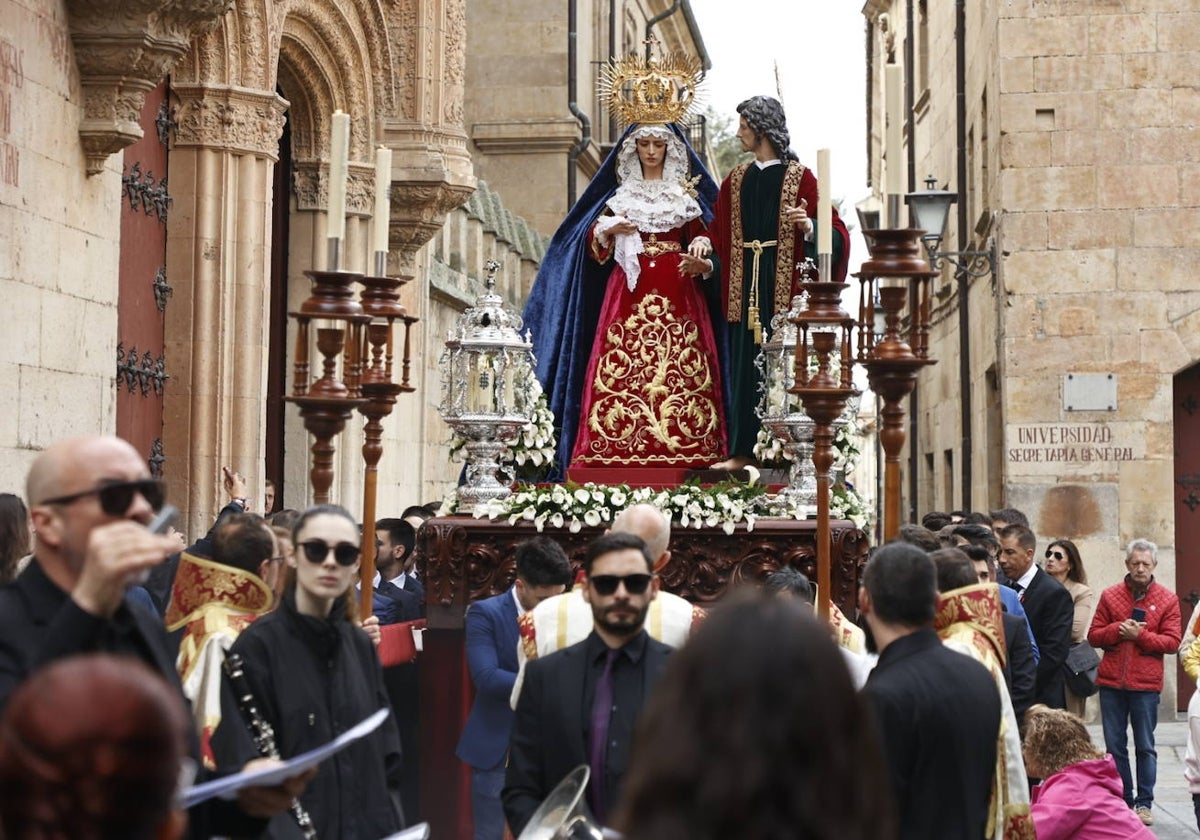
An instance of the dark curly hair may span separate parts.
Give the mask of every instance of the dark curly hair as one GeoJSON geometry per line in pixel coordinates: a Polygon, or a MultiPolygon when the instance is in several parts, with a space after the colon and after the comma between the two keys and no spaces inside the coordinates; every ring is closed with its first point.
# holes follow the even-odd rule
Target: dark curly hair
{"type": "Polygon", "coordinates": [[[780,159],[796,161],[798,157],[790,147],[790,137],[782,104],[774,98],[765,96],[754,96],[740,103],[736,110],[757,137],[765,136],[778,155],[780,159]]]}
{"type": "Polygon", "coordinates": [[[716,611],[672,657],[639,719],[615,828],[630,840],[712,840],[735,837],[741,840],[862,840],[893,837],[889,787],[873,722],[828,631],[815,620],[810,604],[747,591],[716,611]]]}
{"type": "Polygon", "coordinates": [[[181,698],[156,674],[138,660],[103,653],[64,658],[35,673],[14,691],[0,724],[0,822],[8,840],[148,840],[156,836],[175,808],[174,795],[185,751],[187,720],[181,698]]]}

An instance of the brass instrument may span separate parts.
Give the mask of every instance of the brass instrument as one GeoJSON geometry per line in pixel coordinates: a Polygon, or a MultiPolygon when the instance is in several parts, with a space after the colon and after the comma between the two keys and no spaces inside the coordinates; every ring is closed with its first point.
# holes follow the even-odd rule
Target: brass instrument
{"type": "Polygon", "coordinates": [[[580,765],[570,772],[555,788],[534,813],[529,822],[519,836],[518,840],[610,840],[621,837],[617,833],[597,825],[586,804],[584,795],[590,774],[588,765],[580,765]]]}

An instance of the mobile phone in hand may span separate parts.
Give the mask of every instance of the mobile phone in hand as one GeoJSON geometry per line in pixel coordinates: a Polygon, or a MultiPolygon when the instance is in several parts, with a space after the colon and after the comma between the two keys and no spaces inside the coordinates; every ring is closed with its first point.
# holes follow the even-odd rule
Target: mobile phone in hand
{"type": "Polygon", "coordinates": [[[170,504],[164,504],[161,509],[147,525],[148,530],[156,534],[166,534],[178,519],[179,512],[177,508],[170,504]]]}
{"type": "MultiPolygon", "coordinates": [[[[179,511],[175,506],[166,503],[162,508],[147,525],[147,529],[153,533],[161,535],[168,532],[178,519],[179,511]]],[[[148,579],[150,571],[149,569],[142,569],[130,578],[128,582],[129,586],[145,584],[148,579]]]]}
{"type": "Polygon", "coordinates": [[[1144,622],[1146,619],[1146,613],[1145,609],[1139,608],[1133,608],[1131,617],[1134,622],[1144,622]]]}

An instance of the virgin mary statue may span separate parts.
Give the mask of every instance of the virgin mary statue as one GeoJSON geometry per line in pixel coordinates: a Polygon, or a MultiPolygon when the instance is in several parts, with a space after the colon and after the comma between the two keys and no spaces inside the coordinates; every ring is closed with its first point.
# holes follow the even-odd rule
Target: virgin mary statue
{"type": "MultiPolygon", "coordinates": [[[[720,315],[720,269],[705,229],[719,190],[676,123],[643,121],[630,125],[553,237],[525,307],[524,322],[532,330],[538,377],[548,397],[558,433],[558,477],[587,468],[702,468],[723,457],[726,448],[725,397],[727,378],[720,369],[725,325],[720,315]]],[[[662,108],[641,107],[642,115],[665,116],[662,108]]]]}

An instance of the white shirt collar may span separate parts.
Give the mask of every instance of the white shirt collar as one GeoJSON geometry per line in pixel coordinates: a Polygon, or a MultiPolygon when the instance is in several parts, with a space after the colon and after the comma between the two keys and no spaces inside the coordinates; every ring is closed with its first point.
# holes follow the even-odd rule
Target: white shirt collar
{"type": "Polygon", "coordinates": [[[516,605],[519,616],[523,615],[526,611],[523,607],[517,595],[515,585],[510,588],[510,592],[516,605]]]}
{"type": "Polygon", "coordinates": [[[1022,591],[1026,590],[1039,569],[1036,563],[1032,563],[1027,571],[1016,581],[1020,586],[1022,591]]]}
{"type": "MultiPolygon", "coordinates": [[[[407,577],[407,573],[403,572],[396,577],[389,581],[399,588],[403,589],[407,577]]],[[[377,570],[373,579],[373,587],[377,589],[381,582],[381,573],[377,570]]]]}
{"type": "Polygon", "coordinates": [[[779,165],[783,163],[782,159],[778,158],[766,161],[760,161],[756,159],[754,162],[757,167],[761,170],[774,165],[779,165]]]}

